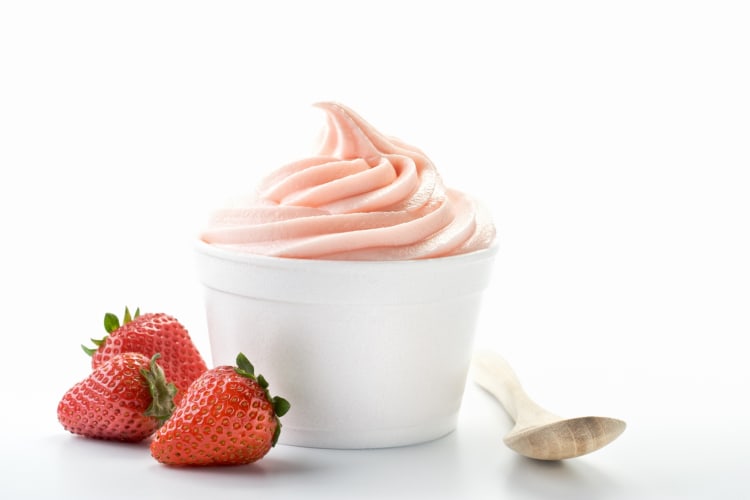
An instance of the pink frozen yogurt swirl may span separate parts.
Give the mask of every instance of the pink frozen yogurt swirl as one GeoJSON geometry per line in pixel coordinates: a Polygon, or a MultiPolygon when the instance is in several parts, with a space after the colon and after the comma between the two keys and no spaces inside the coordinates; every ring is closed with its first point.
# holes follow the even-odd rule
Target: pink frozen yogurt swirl
{"type": "Polygon", "coordinates": [[[432,162],[417,148],[381,134],[350,109],[338,103],[318,103],[327,114],[327,123],[319,153],[315,156],[291,163],[273,172],[261,182],[255,195],[233,207],[214,212],[201,236],[206,243],[240,252],[294,258],[344,260],[411,260],[454,255],[487,248],[494,240],[495,230],[489,215],[465,194],[445,187],[432,162]]]}

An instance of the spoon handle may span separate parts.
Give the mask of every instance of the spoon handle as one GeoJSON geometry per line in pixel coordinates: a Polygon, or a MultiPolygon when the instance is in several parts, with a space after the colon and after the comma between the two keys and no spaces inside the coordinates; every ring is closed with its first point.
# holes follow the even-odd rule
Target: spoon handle
{"type": "Polygon", "coordinates": [[[514,371],[503,357],[496,353],[488,351],[482,351],[475,354],[472,364],[473,377],[475,382],[495,397],[502,405],[508,414],[515,422],[518,428],[527,425],[536,425],[547,422],[552,422],[560,418],[556,415],[552,414],[531,400],[522,387],[514,371]]]}

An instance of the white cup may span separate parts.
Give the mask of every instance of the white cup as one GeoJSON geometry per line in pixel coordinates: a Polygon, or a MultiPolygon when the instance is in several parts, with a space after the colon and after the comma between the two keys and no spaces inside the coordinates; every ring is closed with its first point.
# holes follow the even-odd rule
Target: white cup
{"type": "Polygon", "coordinates": [[[291,409],[283,418],[279,443],[311,447],[352,449],[402,446],[436,439],[454,430],[464,391],[482,293],[488,284],[497,247],[462,255],[414,261],[337,261],[281,258],[235,253],[198,241],[197,248],[199,278],[205,286],[206,313],[213,365],[233,365],[238,352],[243,352],[270,383],[269,391],[290,401],[291,409]]]}

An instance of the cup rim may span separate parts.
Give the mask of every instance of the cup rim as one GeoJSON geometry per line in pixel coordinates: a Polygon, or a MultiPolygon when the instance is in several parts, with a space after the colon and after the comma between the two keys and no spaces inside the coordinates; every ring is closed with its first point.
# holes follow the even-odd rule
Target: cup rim
{"type": "Polygon", "coordinates": [[[282,257],[240,252],[218,247],[199,238],[194,243],[195,250],[202,254],[219,259],[238,263],[258,265],[265,267],[280,267],[291,269],[316,267],[321,269],[332,268],[374,266],[386,267],[409,266],[429,266],[438,263],[453,264],[461,262],[469,262],[493,257],[499,250],[499,244],[496,237],[488,247],[470,252],[460,254],[417,259],[381,260],[346,260],[324,259],[313,259],[289,257],[282,257]]]}

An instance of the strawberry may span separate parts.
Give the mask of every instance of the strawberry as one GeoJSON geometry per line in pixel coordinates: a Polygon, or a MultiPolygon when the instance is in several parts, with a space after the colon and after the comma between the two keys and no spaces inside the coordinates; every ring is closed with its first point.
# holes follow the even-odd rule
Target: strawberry
{"type": "Polygon", "coordinates": [[[118,354],[126,352],[137,352],[149,357],[157,353],[161,354],[160,362],[168,380],[174,383],[178,390],[174,403],[179,402],[186,390],[196,378],[207,370],[206,364],[183,325],[173,317],[163,313],[149,313],[141,315],[138,309],[133,317],[126,307],[122,325],[116,315],[109,313],[105,314],[104,325],[108,335],[101,340],[91,339],[97,347],[92,349],[82,346],[86,352],[92,356],[92,368],[96,368],[118,354]]]}
{"type": "Polygon", "coordinates": [[[134,442],[140,441],[153,434],[156,430],[171,414],[174,408],[173,397],[177,388],[165,380],[163,371],[156,361],[160,355],[155,355],[150,359],[140,353],[124,353],[113,357],[100,365],[85,379],[75,385],[65,393],[58,405],[57,411],[58,419],[65,429],[75,434],[93,438],[134,442]]]}
{"type": "Polygon", "coordinates": [[[241,352],[236,359],[237,367],[219,366],[209,370],[196,380],[178,405],[170,419],[155,434],[150,446],[152,456],[159,462],[170,465],[236,465],[250,463],[263,458],[277,442],[281,429],[279,418],[287,412],[290,405],[284,398],[270,396],[267,382],[262,375],[255,376],[253,366],[241,352]]]}

